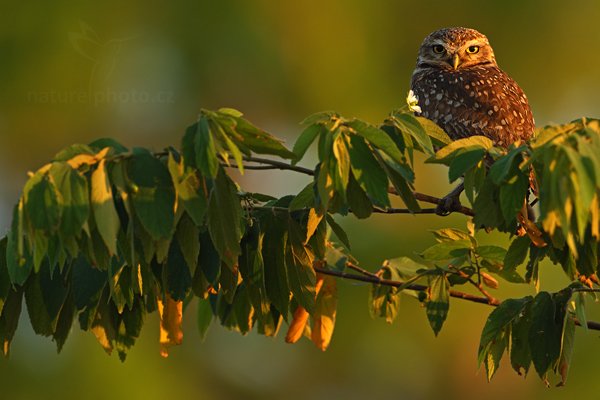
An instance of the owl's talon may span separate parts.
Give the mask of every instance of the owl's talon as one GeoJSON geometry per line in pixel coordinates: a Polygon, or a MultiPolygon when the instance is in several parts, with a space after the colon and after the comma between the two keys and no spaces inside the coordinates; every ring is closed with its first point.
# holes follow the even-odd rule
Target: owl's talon
{"type": "Polygon", "coordinates": [[[440,216],[447,216],[456,211],[460,210],[462,206],[459,199],[459,196],[453,195],[448,195],[441,199],[440,200],[436,208],[435,213],[440,216]]]}

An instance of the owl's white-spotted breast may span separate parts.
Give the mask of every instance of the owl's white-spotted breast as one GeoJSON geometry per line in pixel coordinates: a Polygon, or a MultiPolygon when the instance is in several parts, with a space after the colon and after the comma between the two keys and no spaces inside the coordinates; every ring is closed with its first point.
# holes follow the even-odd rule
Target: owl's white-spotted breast
{"type": "Polygon", "coordinates": [[[456,27],[438,30],[427,36],[420,47],[416,67],[412,75],[411,88],[417,97],[422,112],[418,114],[435,121],[454,140],[475,135],[482,135],[491,139],[496,145],[506,147],[517,140],[528,140],[534,131],[534,119],[526,96],[517,83],[498,67],[493,50],[486,36],[473,29],[456,27]]]}

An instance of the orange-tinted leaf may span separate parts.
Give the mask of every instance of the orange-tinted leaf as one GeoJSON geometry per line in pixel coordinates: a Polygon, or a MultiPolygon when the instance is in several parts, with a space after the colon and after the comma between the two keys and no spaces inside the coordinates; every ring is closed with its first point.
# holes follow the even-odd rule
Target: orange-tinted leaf
{"type": "MultiPolygon", "coordinates": [[[[293,317],[292,321],[288,329],[285,340],[288,343],[295,343],[301,338],[305,331],[308,322],[309,314],[302,306],[298,306],[295,311],[293,317]]],[[[316,282],[315,291],[317,296],[323,284],[323,276],[318,273],[316,282]]]]}
{"type": "Polygon", "coordinates": [[[111,354],[116,334],[110,315],[110,309],[107,303],[101,300],[94,320],[92,324],[91,330],[100,344],[109,355],[111,354]]]}
{"type": "Polygon", "coordinates": [[[496,289],[498,288],[499,284],[498,282],[494,277],[487,273],[482,271],[481,276],[485,285],[491,288],[496,289]]]}
{"type": "Polygon", "coordinates": [[[160,353],[162,357],[168,357],[168,348],[172,346],[181,344],[183,339],[182,324],[182,308],[183,302],[173,300],[167,293],[165,296],[167,302],[163,302],[163,299],[159,297],[157,301],[160,318],[160,353]]]}
{"type": "Polygon", "coordinates": [[[295,343],[301,338],[303,334],[308,320],[309,314],[302,306],[298,306],[295,311],[293,317],[292,321],[288,329],[285,340],[288,343],[295,343]]]}
{"type": "Polygon", "coordinates": [[[334,330],[337,306],[337,292],[336,279],[331,276],[319,276],[317,281],[323,285],[318,292],[316,303],[315,313],[313,316],[313,322],[311,338],[314,344],[324,352],[329,344],[334,330]]]}

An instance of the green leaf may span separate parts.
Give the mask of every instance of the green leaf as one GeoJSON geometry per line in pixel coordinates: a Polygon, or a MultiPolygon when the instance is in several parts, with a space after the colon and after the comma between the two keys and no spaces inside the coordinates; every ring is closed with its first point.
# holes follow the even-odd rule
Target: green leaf
{"type": "Polygon", "coordinates": [[[428,268],[425,264],[419,263],[412,259],[407,257],[400,257],[391,259],[384,262],[384,266],[388,266],[390,268],[395,271],[400,280],[408,280],[412,279],[418,275],[422,275],[424,271],[428,268]]]}
{"type": "Polygon", "coordinates": [[[432,142],[430,136],[437,138],[439,142],[446,140],[447,136],[440,128],[435,129],[436,125],[430,121],[424,123],[425,119],[416,117],[407,113],[396,113],[394,116],[394,121],[397,127],[402,131],[411,135],[419,145],[425,154],[432,155],[434,154],[432,142]]]}
{"type": "Polygon", "coordinates": [[[204,177],[198,177],[195,171],[189,169],[185,171],[182,165],[176,162],[173,153],[169,153],[168,167],[178,199],[182,202],[186,211],[197,225],[200,226],[204,224],[204,218],[207,208],[207,199],[204,177]]]}
{"type": "Polygon", "coordinates": [[[211,323],[213,319],[213,314],[209,299],[199,299],[197,310],[197,324],[200,337],[202,342],[206,337],[207,333],[211,323]]]}
{"type": "Polygon", "coordinates": [[[270,311],[266,292],[264,272],[264,263],[262,255],[262,243],[263,237],[256,223],[252,227],[248,227],[245,235],[241,242],[242,252],[239,259],[239,270],[247,289],[250,300],[258,317],[263,320],[270,311]]]}
{"type": "Polygon", "coordinates": [[[464,241],[470,241],[470,237],[469,234],[461,230],[452,228],[444,228],[446,229],[441,229],[433,231],[432,232],[438,242],[452,242],[461,240],[464,241]]]}
{"type": "Polygon", "coordinates": [[[505,350],[508,346],[509,332],[508,328],[504,328],[497,336],[490,346],[487,352],[485,360],[484,360],[488,382],[490,381],[499,368],[500,362],[505,350]]]}
{"type": "Polygon", "coordinates": [[[185,134],[182,139],[181,149],[181,153],[185,167],[190,168],[197,169],[196,154],[196,133],[198,129],[198,123],[195,123],[186,128],[185,134]]]}
{"type": "Polygon", "coordinates": [[[90,146],[82,144],[74,144],[65,148],[60,151],[54,156],[53,161],[61,161],[65,162],[80,154],[94,155],[95,153],[93,149],[90,146]]]}
{"type": "Polygon", "coordinates": [[[0,351],[6,356],[8,356],[11,343],[18,325],[19,317],[21,313],[23,293],[23,288],[19,286],[10,290],[6,298],[2,312],[0,314],[0,343],[1,347],[0,351]]]}
{"type": "Polygon", "coordinates": [[[107,274],[88,263],[81,254],[72,264],[72,269],[71,284],[74,303],[77,310],[82,310],[86,307],[95,305],[99,300],[103,289],[106,285],[107,281],[107,274]]]}
{"type": "Polygon", "coordinates": [[[299,210],[307,208],[311,208],[314,207],[314,182],[311,182],[303,188],[294,198],[289,205],[289,210],[292,211],[299,210]]]}
{"type": "Polygon", "coordinates": [[[508,183],[501,186],[500,189],[500,204],[503,216],[506,221],[511,221],[515,219],[517,214],[523,206],[529,186],[529,180],[527,175],[520,174],[510,179],[508,183]]]}
{"type": "MultiPolygon", "coordinates": [[[[374,318],[379,317],[385,318],[386,322],[390,324],[395,320],[398,314],[398,310],[400,305],[400,294],[397,288],[391,286],[374,284],[371,286],[369,303],[371,316],[374,318]]],[[[380,271],[380,276],[382,279],[393,280],[399,280],[399,277],[396,271],[388,266],[383,266],[380,271]]]]}
{"type": "Polygon", "coordinates": [[[283,146],[281,142],[273,136],[265,131],[253,125],[248,121],[242,118],[237,118],[235,130],[243,137],[242,143],[255,153],[262,154],[268,154],[278,156],[287,159],[296,159],[296,155],[283,146]]]}
{"type": "Polygon", "coordinates": [[[289,306],[289,296],[290,292],[288,280],[288,273],[285,256],[286,250],[287,232],[284,221],[274,216],[270,216],[270,218],[261,221],[264,233],[262,253],[264,263],[265,279],[265,284],[268,297],[271,301],[276,309],[286,318],[289,306]]]}
{"type": "Polygon", "coordinates": [[[441,147],[446,145],[452,142],[452,139],[447,135],[445,131],[434,122],[426,118],[422,117],[415,117],[420,124],[426,132],[428,136],[432,139],[434,145],[441,147]]]}
{"type": "Polygon", "coordinates": [[[562,338],[562,345],[560,357],[557,367],[557,371],[561,377],[561,381],[558,386],[565,386],[571,363],[574,346],[575,332],[575,321],[571,316],[567,316],[563,329],[562,338]]]}
{"type": "Polygon", "coordinates": [[[341,185],[342,193],[345,193],[348,183],[350,172],[350,158],[348,150],[346,145],[346,141],[343,134],[339,134],[336,138],[333,143],[333,153],[337,161],[337,173],[339,177],[341,185]]]}
{"type": "Polygon", "coordinates": [[[444,260],[465,256],[469,251],[472,245],[470,240],[457,240],[455,241],[438,243],[428,248],[420,254],[424,259],[433,261],[444,260]]]}
{"type": "Polygon", "coordinates": [[[432,278],[428,290],[429,296],[426,305],[426,311],[427,317],[436,337],[441,329],[447,317],[449,309],[449,285],[445,275],[442,273],[432,278]]]}
{"type": "Polygon", "coordinates": [[[62,199],[59,194],[55,185],[47,174],[41,174],[38,172],[28,182],[24,191],[25,205],[25,209],[33,228],[48,231],[53,231],[58,227],[63,209],[62,204],[62,199]]]}
{"type": "Polygon", "coordinates": [[[306,126],[314,124],[320,122],[324,122],[330,120],[333,116],[338,115],[333,111],[321,111],[323,112],[318,112],[310,115],[300,122],[300,124],[306,126]]]}
{"type": "Polygon", "coordinates": [[[512,323],[510,351],[510,359],[512,368],[520,375],[528,373],[531,363],[531,353],[529,345],[529,335],[531,324],[531,314],[530,310],[531,306],[531,302],[528,302],[519,315],[512,323]]]}
{"type": "Polygon", "coordinates": [[[490,169],[489,174],[490,177],[495,184],[500,184],[506,177],[513,168],[513,163],[517,161],[517,157],[522,158],[521,153],[528,148],[525,146],[521,146],[517,148],[512,150],[506,155],[496,160],[490,169]]]}
{"type": "Polygon", "coordinates": [[[52,277],[47,263],[44,263],[39,273],[31,276],[25,290],[25,296],[28,312],[33,330],[38,334],[46,336],[52,335],[55,331],[59,313],[63,305],[68,293],[68,288],[60,274],[56,274],[52,277]]]}
{"type": "Polygon", "coordinates": [[[475,168],[473,168],[467,171],[464,176],[464,185],[465,193],[471,205],[474,205],[475,200],[474,195],[479,192],[485,180],[487,167],[482,163],[475,168]]]}
{"type": "Polygon", "coordinates": [[[387,162],[380,159],[380,161],[392,185],[407,207],[410,211],[415,212],[420,211],[421,208],[415,198],[411,184],[414,180],[414,173],[408,165],[403,165],[392,162],[387,162]]]}
{"type": "MultiPolygon", "coordinates": [[[[347,125],[353,129],[356,133],[364,138],[369,143],[375,146],[395,161],[401,164],[404,163],[404,157],[399,149],[394,142],[386,132],[374,126],[356,119],[349,122],[347,125]]],[[[352,140],[352,146],[354,146],[354,141],[352,140]]]]}
{"type": "Polygon", "coordinates": [[[483,245],[476,248],[476,253],[481,257],[491,262],[503,263],[507,252],[507,250],[501,247],[493,245],[483,245]]]}
{"type": "Polygon", "coordinates": [[[90,213],[89,198],[89,190],[87,180],[67,163],[53,163],[49,172],[61,195],[63,205],[62,212],[62,217],[60,225],[60,231],[65,236],[71,236],[79,234],[90,213]]]}
{"type": "Polygon", "coordinates": [[[200,234],[200,249],[198,261],[198,266],[209,283],[213,285],[213,287],[217,287],[221,270],[221,262],[218,251],[215,248],[210,236],[208,232],[204,232],[200,234]]]}
{"type": "Polygon", "coordinates": [[[183,301],[190,292],[192,284],[192,277],[191,272],[180,246],[177,240],[173,240],[170,245],[166,263],[163,268],[166,268],[166,289],[172,299],[176,301],[183,301]]]}
{"type": "Polygon", "coordinates": [[[314,312],[315,300],[315,290],[316,274],[312,265],[314,257],[310,250],[304,244],[304,237],[299,224],[289,217],[288,222],[288,239],[286,247],[286,262],[288,269],[288,278],[290,289],[296,301],[310,313],[314,312]]]}
{"type": "Polygon", "coordinates": [[[504,259],[504,270],[510,271],[514,270],[519,266],[523,264],[525,260],[531,243],[530,239],[526,236],[521,236],[523,237],[518,237],[512,241],[508,249],[504,259]]]}
{"type": "Polygon", "coordinates": [[[585,293],[578,292],[574,294],[575,299],[574,304],[575,312],[576,316],[584,330],[586,331],[588,330],[586,313],[585,310],[585,293]]]}
{"type": "Polygon", "coordinates": [[[531,350],[532,360],[537,373],[543,380],[547,372],[556,361],[560,355],[562,326],[562,320],[559,325],[555,320],[555,305],[551,295],[547,292],[540,292],[535,298],[532,305],[532,318],[529,339],[529,345],[531,350]]]}
{"type": "Polygon", "coordinates": [[[193,276],[197,267],[200,248],[199,231],[198,229],[190,217],[186,214],[184,214],[179,221],[175,235],[185,262],[189,269],[191,275],[193,276]]]}
{"type": "Polygon", "coordinates": [[[492,140],[484,136],[470,136],[470,137],[454,141],[437,151],[437,153],[430,159],[426,162],[444,163],[452,160],[458,151],[464,151],[478,149],[489,150],[493,145],[492,140]]]}
{"type": "Polygon", "coordinates": [[[11,283],[7,265],[6,261],[7,247],[7,237],[5,237],[0,240],[0,316],[2,313],[2,311],[9,292],[11,288],[11,283]]]}
{"type": "Polygon", "coordinates": [[[350,174],[349,181],[346,194],[347,200],[352,213],[359,219],[364,219],[370,217],[373,211],[373,206],[368,196],[355,179],[353,174],[350,174]]]}
{"type": "Polygon", "coordinates": [[[115,208],[111,186],[108,177],[106,169],[105,160],[103,159],[98,164],[96,170],[92,173],[91,182],[91,195],[90,197],[92,209],[98,231],[111,254],[116,254],[117,250],[116,242],[120,224],[117,212],[115,208]]]}
{"type": "Polygon", "coordinates": [[[75,308],[73,302],[73,297],[71,291],[69,291],[68,295],[62,307],[58,316],[55,330],[52,336],[54,342],[56,342],[57,347],[57,351],[59,354],[62,349],[70,332],[75,314],[75,308]]]}
{"type": "Polygon", "coordinates": [[[236,186],[221,168],[214,182],[214,185],[210,195],[208,206],[208,227],[212,241],[219,254],[222,261],[232,268],[241,252],[240,243],[243,234],[241,226],[242,210],[238,196],[236,186]]]}
{"type": "Polygon", "coordinates": [[[449,181],[452,182],[461,177],[467,171],[479,164],[487,152],[483,148],[469,147],[463,150],[459,150],[451,162],[449,168],[449,181]]]}
{"type": "Polygon", "coordinates": [[[348,237],[346,233],[343,229],[334,219],[330,214],[327,214],[326,217],[327,224],[329,225],[333,232],[341,243],[348,249],[350,250],[351,249],[350,244],[348,237]]]}
{"type": "Polygon", "coordinates": [[[532,299],[530,295],[519,299],[507,299],[500,304],[496,309],[491,312],[484,327],[481,335],[478,353],[478,364],[480,365],[485,359],[487,354],[494,342],[509,324],[516,319],[527,305],[532,299]]]}
{"type": "Polygon", "coordinates": [[[128,174],[131,180],[132,190],[131,195],[135,211],[142,225],[155,241],[171,238],[174,228],[174,218],[175,192],[172,179],[167,166],[149,153],[144,151],[136,155],[130,159],[127,166],[128,174]]]}
{"type": "MultiPolygon", "coordinates": [[[[236,163],[241,174],[243,175],[244,171],[243,158],[242,153],[238,147],[227,134],[220,124],[215,123],[210,126],[214,126],[219,134],[219,136],[225,144],[229,150],[229,152],[233,157],[236,163]]],[[[227,158],[225,161],[229,164],[227,158]]]]}
{"type": "Polygon", "coordinates": [[[212,177],[212,178],[216,177],[219,169],[219,160],[218,162],[216,147],[214,141],[212,132],[210,132],[207,117],[201,116],[197,124],[197,128],[194,140],[195,159],[197,168],[201,171],[204,176],[212,177]]]}
{"type": "Polygon", "coordinates": [[[111,138],[100,138],[89,143],[89,147],[94,149],[97,151],[101,150],[107,147],[111,148],[114,152],[114,154],[119,154],[128,152],[127,148],[115,140],[111,138]]]}
{"type": "Polygon", "coordinates": [[[502,212],[498,201],[499,197],[499,192],[498,187],[493,184],[490,179],[486,179],[480,190],[479,194],[475,200],[473,206],[475,215],[473,221],[476,226],[494,227],[498,227],[502,225],[504,221],[502,217],[502,212]]]}
{"type": "Polygon", "coordinates": [[[366,192],[374,203],[380,206],[386,207],[390,206],[389,198],[387,193],[388,185],[388,180],[386,174],[373,155],[370,149],[362,138],[353,134],[350,138],[349,150],[351,162],[351,168],[355,179],[366,192]]]}
{"type": "Polygon", "coordinates": [[[294,166],[298,161],[302,159],[310,145],[311,145],[324,127],[320,124],[311,124],[306,128],[298,138],[295,143],[293,148],[293,152],[297,158],[291,162],[294,166]]]}

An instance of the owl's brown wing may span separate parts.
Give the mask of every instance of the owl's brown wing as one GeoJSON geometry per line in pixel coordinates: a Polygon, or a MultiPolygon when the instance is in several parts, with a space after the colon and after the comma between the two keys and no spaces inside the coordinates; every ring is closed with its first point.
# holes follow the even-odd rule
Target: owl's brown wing
{"type": "Polygon", "coordinates": [[[425,70],[415,73],[410,86],[416,95],[424,117],[431,119],[446,131],[451,138],[457,139],[475,135],[481,135],[491,138],[497,145],[506,146],[517,140],[527,140],[534,131],[533,117],[526,97],[516,82],[496,66],[478,66],[472,68],[455,70],[425,70]]]}

